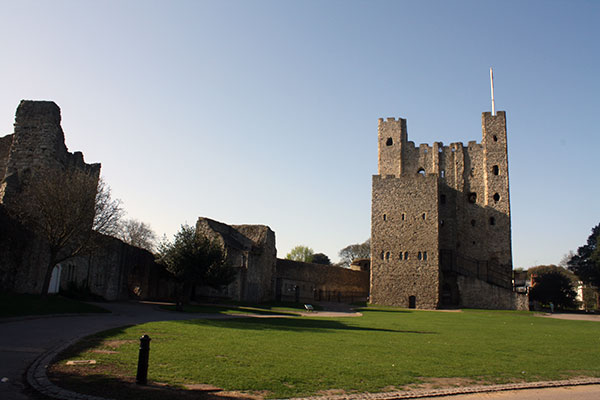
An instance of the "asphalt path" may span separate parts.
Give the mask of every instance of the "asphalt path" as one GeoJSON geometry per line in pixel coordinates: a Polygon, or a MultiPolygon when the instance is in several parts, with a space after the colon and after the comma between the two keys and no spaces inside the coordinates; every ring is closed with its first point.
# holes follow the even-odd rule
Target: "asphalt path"
{"type": "Polygon", "coordinates": [[[24,374],[31,363],[41,355],[53,349],[74,339],[112,328],[154,321],[190,319],[208,317],[212,318],[227,317],[216,314],[183,314],[159,310],[154,304],[131,303],[102,303],[97,305],[110,310],[112,313],[59,316],[50,316],[3,320],[0,324],[0,377],[2,381],[0,385],[0,400],[19,400],[32,399],[32,394],[26,388],[23,379],[24,374]]]}

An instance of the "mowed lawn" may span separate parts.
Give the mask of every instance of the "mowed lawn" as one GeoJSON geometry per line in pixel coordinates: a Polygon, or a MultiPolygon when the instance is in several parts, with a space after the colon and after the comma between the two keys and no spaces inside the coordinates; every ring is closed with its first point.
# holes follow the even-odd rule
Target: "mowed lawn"
{"type": "Polygon", "coordinates": [[[404,388],[431,378],[464,378],[475,383],[497,383],[519,381],[551,380],[585,376],[600,376],[600,324],[596,322],[559,320],[537,317],[528,312],[465,310],[461,312],[437,312],[368,307],[360,310],[364,316],[351,318],[254,318],[165,322],[150,323],[106,332],[86,339],[65,355],[59,363],[62,372],[65,360],[96,359],[96,366],[74,367],[73,373],[80,371],[97,376],[107,372],[117,378],[135,375],[140,335],[147,334],[152,338],[148,380],[174,385],[193,384],[209,384],[228,390],[259,392],[268,397],[286,397],[308,395],[331,389],[340,389],[346,392],[374,392],[404,388]]]}

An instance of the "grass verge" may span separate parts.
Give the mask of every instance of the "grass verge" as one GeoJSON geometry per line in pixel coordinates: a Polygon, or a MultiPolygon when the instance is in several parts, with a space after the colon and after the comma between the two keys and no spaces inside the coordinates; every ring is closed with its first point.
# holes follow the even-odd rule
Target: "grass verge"
{"type": "MultiPolygon", "coordinates": [[[[362,309],[363,318],[254,318],[158,322],[109,331],[88,338],[64,354],[50,369],[51,377],[62,384],[89,394],[105,395],[110,387],[114,398],[151,399],[153,393],[159,393],[156,398],[169,398],[171,392],[181,396],[198,396],[197,391],[172,389],[191,384],[209,385],[225,390],[218,394],[226,398],[240,392],[245,396],[276,398],[332,393],[374,392],[408,388],[433,382],[439,386],[565,379],[580,376],[600,376],[600,365],[597,361],[598,331],[600,327],[597,322],[559,320],[534,317],[532,313],[469,310],[459,313],[432,312],[370,307],[362,309]],[[150,358],[149,380],[161,385],[142,390],[131,385],[136,370],[138,339],[144,333],[152,338],[150,358]],[[96,359],[96,365],[69,367],[64,362],[73,359],[96,359]]],[[[216,398],[217,392],[203,391],[204,398],[216,398]]]]}
{"type": "Polygon", "coordinates": [[[45,299],[41,299],[39,295],[8,293],[0,293],[0,318],[16,317],[21,316],[54,314],[73,313],[104,313],[109,311],[100,307],[57,295],[50,295],[45,299]]]}

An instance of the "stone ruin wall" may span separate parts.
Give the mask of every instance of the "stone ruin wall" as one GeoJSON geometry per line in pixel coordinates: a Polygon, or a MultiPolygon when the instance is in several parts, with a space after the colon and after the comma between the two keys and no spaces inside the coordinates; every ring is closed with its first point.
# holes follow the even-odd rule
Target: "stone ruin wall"
{"type": "Polygon", "coordinates": [[[202,287],[197,293],[206,296],[227,297],[238,301],[259,302],[272,300],[274,293],[273,289],[276,260],[275,233],[267,226],[261,225],[229,225],[203,217],[197,220],[196,230],[199,234],[218,241],[226,251],[227,262],[238,270],[235,281],[221,290],[217,290],[206,287],[202,287]]]}
{"type": "Polygon", "coordinates": [[[38,171],[50,168],[59,168],[66,169],[75,168],[90,174],[97,179],[100,172],[100,164],[86,164],[81,152],[70,153],[66,147],[64,133],[60,125],[61,119],[60,109],[54,102],[22,100],[19,105],[15,114],[14,133],[0,139],[0,203],[8,204],[17,198],[24,180],[29,173],[33,174],[38,171]],[[10,141],[10,148],[7,153],[7,146],[10,141]]]}
{"type": "Polygon", "coordinates": [[[283,301],[296,301],[295,287],[298,287],[298,300],[303,302],[324,301],[345,302],[366,301],[369,290],[369,273],[365,271],[356,271],[346,268],[282,259],[277,259],[276,278],[276,299],[283,301]]]}
{"type": "Polygon", "coordinates": [[[13,135],[11,134],[0,138],[0,182],[2,181],[6,173],[6,169],[11,148],[12,144],[13,135]]]}
{"type": "MultiPolygon", "coordinates": [[[[49,168],[76,168],[98,178],[101,164],[86,164],[81,152],[69,153],[65,144],[64,134],[60,124],[61,120],[60,109],[55,103],[46,101],[23,101],[17,107],[14,128],[14,133],[0,138],[0,289],[25,293],[40,293],[44,275],[44,268],[49,262],[48,244],[10,216],[6,208],[8,200],[17,200],[23,177],[28,174],[49,168]]],[[[163,268],[155,263],[153,255],[147,251],[124,243],[118,239],[101,235],[103,245],[92,254],[73,258],[61,263],[61,289],[65,289],[72,283],[81,286],[88,286],[91,292],[108,300],[120,300],[133,297],[142,298],[169,298],[171,282],[163,268]]]]}
{"type": "MultiPolygon", "coordinates": [[[[406,119],[378,119],[378,175],[373,177],[372,232],[374,251],[372,255],[372,301],[405,305],[406,290],[412,285],[419,287],[427,285],[440,286],[448,279],[456,287],[455,272],[441,274],[439,285],[428,275],[414,282],[410,271],[402,272],[402,265],[395,258],[392,265],[385,266],[381,259],[381,246],[392,246],[384,240],[402,244],[409,242],[439,249],[449,269],[460,269],[462,260],[478,265],[476,273],[487,278],[489,270],[494,282],[508,288],[512,269],[506,126],[505,111],[493,116],[489,113],[482,113],[482,144],[472,141],[466,146],[461,143],[452,143],[446,146],[439,142],[432,145],[422,144],[418,146],[408,140],[406,119]],[[436,190],[438,216],[429,222],[439,226],[438,232],[412,231],[404,229],[402,224],[392,227],[382,217],[386,210],[401,208],[411,209],[412,213],[418,213],[417,208],[423,208],[423,196],[436,190]],[[393,282],[386,282],[386,277],[403,276],[406,282],[397,296],[390,298],[388,294],[399,278],[393,278],[393,282]],[[393,194],[394,180],[406,181],[406,193],[393,194]],[[419,176],[433,179],[424,186],[420,184],[419,176]],[[390,287],[382,293],[376,289],[382,286],[377,282],[390,287]],[[420,236],[418,240],[414,241],[414,235],[420,236]]],[[[443,261],[431,261],[440,265],[443,261]]]]}
{"type": "Polygon", "coordinates": [[[270,301],[274,295],[274,279],[276,268],[276,258],[277,254],[275,240],[275,234],[268,226],[262,225],[233,225],[233,228],[251,240],[255,245],[251,248],[247,268],[245,296],[249,301],[256,302],[270,301]]]}

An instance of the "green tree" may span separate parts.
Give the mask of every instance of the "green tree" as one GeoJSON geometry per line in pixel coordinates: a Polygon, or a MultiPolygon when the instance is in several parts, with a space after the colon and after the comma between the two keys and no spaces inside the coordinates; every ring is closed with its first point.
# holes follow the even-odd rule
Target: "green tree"
{"type": "Polygon", "coordinates": [[[180,231],[175,234],[173,241],[162,241],[159,246],[157,261],[165,267],[173,276],[176,282],[176,307],[178,311],[183,311],[183,304],[188,301],[191,294],[191,289],[196,285],[200,284],[218,288],[231,283],[235,276],[235,271],[226,261],[225,251],[217,241],[198,235],[193,227],[186,225],[182,225],[180,231]]]}
{"type": "Polygon", "coordinates": [[[577,276],[572,272],[566,268],[558,266],[551,264],[548,265],[542,265],[531,267],[526,270],[528,279],[531,279],[532,275],[534,278],[537,276],[548,273],[553,272],[562,274],[566,277],[571,281],[573,285],[576,285],[579,280],[577,276]]]}
{"type": "Polygon", "coordinates": [[[331,265],[331,262],[328,256],[323,253],[317,253],[313,254],[311,262],[315,264],[331,265]]]}
{"type": "MultiPolygon", "coordinates": [[[[576,274],[585,284],[590,285],[595,288],[596,292],[600,294],[600,223],[592,229],[592,232],[588,238],[586,244],[578,248],[577,253],[567,262],[568,268],[576,274]]],[[[597,306],[600,307],[600,296],[597,296],[598,300],[597,306]]]]}
{"type": "Polygon", "coordinates": [[[370,256],[370,239],[368,239],[364,242],[359,244],[352,244],[347,246],[340,250],[339,254],[341,266],[348,268],[354,259],[369,258],[370,256]]]}
{"type": "Polygon", "coordinates": [[[304,262],[308,262],[308,263],[312,262],[312,259],[314,252],[310,247],[300,245],[295,247],[286,255],[286,259],[291,260],[304,262]]]}
{"type": "Polygon", "coordinates": [[[563,308],[570,308],[576,306],[576,293],[574,289],[572,280],[564,274],[558,271],[549,271],[540,273],[533,278],[534,283],[530,290],[529,296],[532,300],[536,300],[544,304],[548,304],[552,302],[556,307],[563,308]]]}

